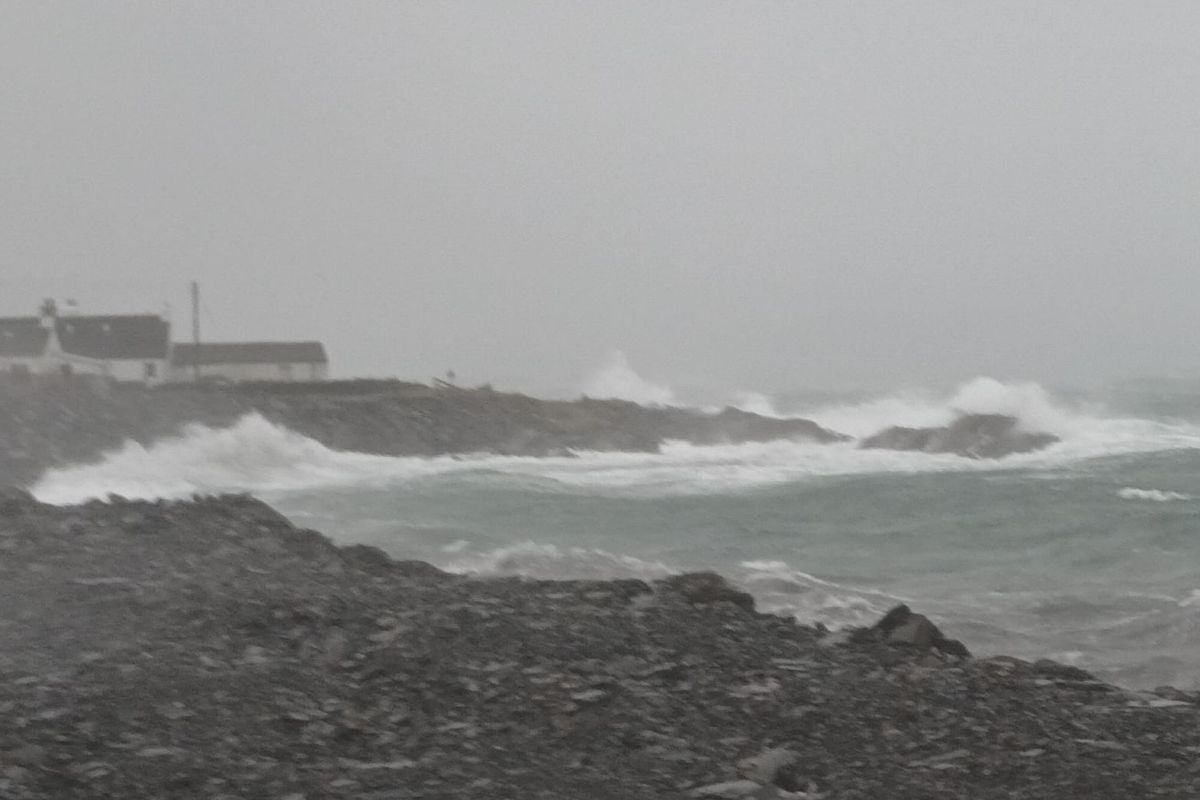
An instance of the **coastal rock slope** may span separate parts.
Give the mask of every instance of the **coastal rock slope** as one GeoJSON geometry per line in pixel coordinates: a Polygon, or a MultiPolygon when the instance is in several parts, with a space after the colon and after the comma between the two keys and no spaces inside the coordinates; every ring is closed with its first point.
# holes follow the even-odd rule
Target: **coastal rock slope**
{"type": "Polygon", "coordinates": [[[360,798],[515,798],[635,800],[712,797],[803,798],[814,800],[1195,798],[1200,795],[1200,708],[1195,695],[1167,690],[1145,695],[1115,689],[1070,666],[1002,658],[975,659],[921,615],[898,608],[872,630],[834,633],[754,611],[752,599],[712,574],[679,576],[658,582],[481,580],[448,575],[425,563],[393,561],[371,547],[336,547],[319,534],[295,528],[267,506],[242,496],[171,503],[98,502],[60,510],[11,490],[0,496],[0,797],[13,800],[53,798],[360,798]]]}
{"type": "Polygon", "coordinates": [[[1012,416],[996,414],[963,414],[946,426],[924,428],[892,427],[864,439],[859,443],[862,448],[918,451],[929,453],[948,453],[970,458],[1001,458],[1009,455],[1040,450],[1061,440],[1050,433],[1030,432],[1021,429],[1020,420],[1012,416]]]}

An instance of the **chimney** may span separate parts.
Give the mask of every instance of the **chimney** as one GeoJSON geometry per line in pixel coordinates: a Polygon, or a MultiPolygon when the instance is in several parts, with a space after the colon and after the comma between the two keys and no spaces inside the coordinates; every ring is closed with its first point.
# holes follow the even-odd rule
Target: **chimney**
{"type": "Polygon", "coordinates": [[[55,301],[49,298],[44,300],[39,309],[39,315],[41,327],[47,330],[53,330],[58,315],[55,301]]]}

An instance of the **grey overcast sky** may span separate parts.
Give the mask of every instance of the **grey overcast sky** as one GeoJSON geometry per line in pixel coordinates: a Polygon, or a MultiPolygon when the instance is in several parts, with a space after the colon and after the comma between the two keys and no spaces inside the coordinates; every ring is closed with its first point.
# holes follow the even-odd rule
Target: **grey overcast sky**
{"type": "Polygon", "coordinates": [[[541,391],[570,389],[618,347],[643,374],[680,384],[779,390],[813,386],[954,380],[980,374],[1060,383],[1165,373],[1200,375],[1200,2],[971,2],[615,2],[68,2],[7,0],[0,10],[0,314],[29,314],[41,297],[76,298],[85,312],[172,311],[178,338],[188,335],[187,281],[202,282],[205,335],[216,340],[322,338],[339,374],[426,378],[453,367],[465,382],[541,391]]]}

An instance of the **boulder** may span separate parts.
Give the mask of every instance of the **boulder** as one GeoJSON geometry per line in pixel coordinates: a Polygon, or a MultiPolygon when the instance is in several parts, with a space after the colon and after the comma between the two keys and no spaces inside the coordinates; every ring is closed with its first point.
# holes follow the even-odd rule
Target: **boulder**
{"type": "Polygon", "coordinates": [[[695,789],[690,792],[689,796],[693,798],[739,798],[762,797],[763,786],[755,781],[747,780],[737,780],[716,784],[712,784],[695,789]]]}
{"type": "Polygon", "coordinates": [[[729,602],[748,611],[755,611],[755,601],[749,593],[734,588],[721,576],[713,572],[696,572],[671,576],[659,582],[662,587],[679,595],[688,602],[698,606],[723,602],[729,602]]]}
{"type": "Polygon", "coordinates": [[[767,417],[727,406],[718,414],[710,414],[687,409],[672,409],[659,412],[662,418],[661,429],[666,438],[681,439],[700,445],[731,443],[760,442],[784,439],[805,440],[821,444],[848,441],[851,437],[825,428],[810,420],[799,418],[783,418],[767,417]]]}
{"type": "Polygon", "coordinates": [[[970,458],[1000,458],[1013,454],[1037,451],[1061,440],[1052,434],[1021,431],[1020,422],[1016,417],[996,414],[963,414],[947,426],[924,428],[892,427],[864,439],[860,443],[860,448],[914,451],[930,453],[948,453],[970,458]]]}
{"type": "Polygon", "coordinates": [[[799,776],[795,768],[800,759],[799,753],[785,748],[773,748],[757,755],[743,759],[737,763],[738,773],[746,779],[765,785],[774,785],[789,791],[802,790],[806,784],[799,776]]]}
{"type": "Polygon", "coordinates": [[[926,616],[912,612],[907,605],[902,604],[893,608],[873,627],[865,631],[865,635],[874,640],[892,644],[911,647],[921,651],[937,650],[942,653],[960,658],[970,658],[969,650],[959,641],[947,638],[926,616]]]}
{"type": "Polygon", "coordinates": [[[339,548],[340,555],[345,563],[363,572],[379,576],[388,575],[395,575],[411,578],[447,578],[449,574],[429,563],[416,560],[395,560],[381,549],[370,545],[357,544],[339,548]]]}

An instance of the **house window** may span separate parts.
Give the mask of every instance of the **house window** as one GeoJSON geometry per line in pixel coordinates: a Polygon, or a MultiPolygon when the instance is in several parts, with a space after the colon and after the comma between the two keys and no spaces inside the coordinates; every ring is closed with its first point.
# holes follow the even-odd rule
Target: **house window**
{"type": "Polygon", "coordinates": [[[154,361],[149,361],[144,363],[144,376],[146,380],[151,380],[157,378],[158,372],[157,365],[154,361]]]}

